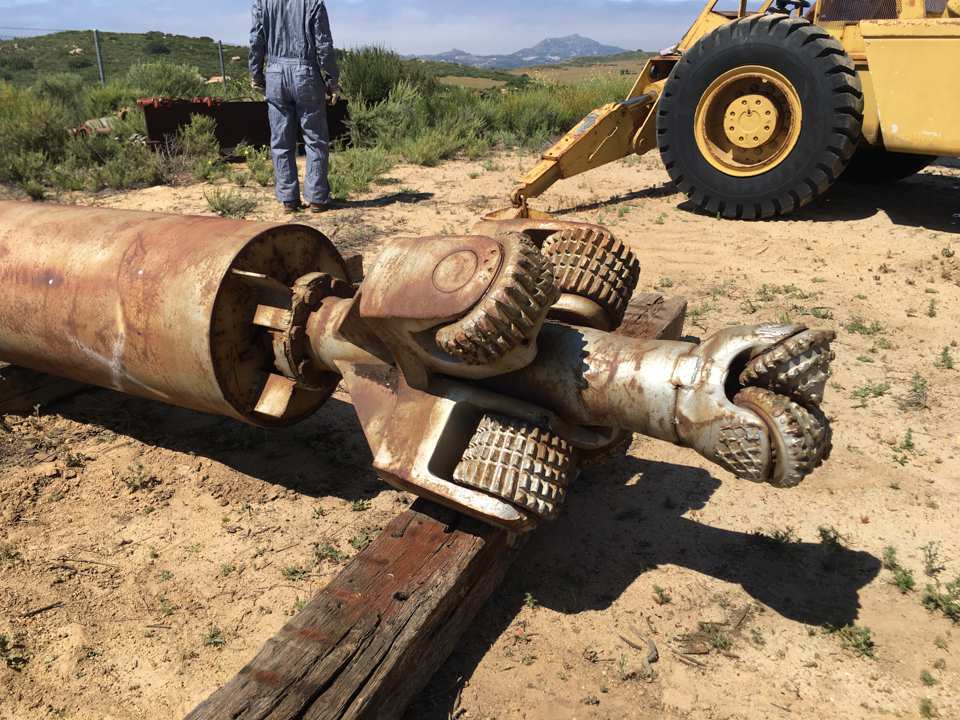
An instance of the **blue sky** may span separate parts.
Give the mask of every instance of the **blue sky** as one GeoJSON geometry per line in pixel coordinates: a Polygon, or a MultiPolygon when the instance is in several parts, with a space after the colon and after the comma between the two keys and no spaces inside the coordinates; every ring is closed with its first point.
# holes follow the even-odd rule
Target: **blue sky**
{"type": "MultiPolygon", "coordinates": [[[[402,53],[424,53],[444,51],[455,47],[475,53],[501,53],[514,51],[548,37],[579,33],[608,44],[634,49],[658,50],[676,41],[703,4],[694,0],[562,0],[551,2],[507,0],[424,0],[402,3],[391,0],[327,0],[336,43],[340,48],[380,42],[402,53]]],[[[205,35],[231,42],[245,42],[249,24],[249,0],[0,0],[0,26],[53,29],[87,29],[95,26],[105,30],[136,32],[152,30],[191,35],[205,35]]],[[[0,27],[1,36],[19,34],[0,27]]]]}

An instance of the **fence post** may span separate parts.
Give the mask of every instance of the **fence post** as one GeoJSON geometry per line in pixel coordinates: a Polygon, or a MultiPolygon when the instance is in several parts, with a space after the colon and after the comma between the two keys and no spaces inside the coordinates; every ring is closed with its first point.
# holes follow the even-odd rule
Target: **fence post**
{"type": "Polygon", "coordinates": [[[219,60],[220,64],[222,84],[226,89],[227,83],[225,68],[223,48],[223,44],[222,41],[218,41],[219,60]]]}
{"type": "Polygon", "coordinates": [[[105,76],[98,30],[94,29],[93,34],[95,49],[99,75],[99,79],[101,86],[105,86],[105,76]]]}

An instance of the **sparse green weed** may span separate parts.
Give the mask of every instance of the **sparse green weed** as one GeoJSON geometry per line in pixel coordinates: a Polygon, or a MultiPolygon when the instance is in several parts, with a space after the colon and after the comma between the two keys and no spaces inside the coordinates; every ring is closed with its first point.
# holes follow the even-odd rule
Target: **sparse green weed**
{"type": "Polygon", "coordinates": [[[309,573],[306,569],[301,566],[287,566],[281,569],[281,573],[284,578],[291,581],[302,581],[308,577],[309,573]]]}
{"type": "Polygon", "coordinates": [[[932,541],[919,548],[923,554],[924,568],[926,575],[930,577],[936,577],[946,569],[945,565],[942,561],[940,554],[941,550],[941,543],[932,541]]]}
{"type": "Polygon", "coordinates": [[[879,398],[884,396],[890,391],[890,385],[887,383],[882,383],[874,384],[868,383],[856,389],[852,394],[852,398],[860,400],[860,404],[855,407],[867,407],[867,399],[879,398]]]}
{"type": "Polygon", "coordinates": [[[212,647],[218,649],[223,648],[227,643],[227,642],[223,635],[223,632],[219,627],[211,626],[203,638],[203,645],[207,647],[212,647]]]}
{"type": "Polygon", "coordinates": [[[658,605],[662,606],[671,603],[673,599],[670,593],[664,588],[658,585],[654,585],[653,588],[654,598],[658,605]]]}
{"type": "Polygon", "coordinates": [[[848,322],[844,329],[853,334],[858,334],[866,336],[874,336],[883,332],[883,325],[877,321],[873,321],[869,323],[865,322],[861,317],[853,317],[848,322]]]}
{"type": "Polygon", "coordinates": [[[350,539],[349,544],[358,551],[363,551],[374,541],[381,528],[377,527],[369,527],[364,528],[350,539]]]}
{"type": "Polygon", "coordinates": [[[929,389],[929,382],[918,373],[916,371],[912,376],[908,392],[902,403],[904,407],[912,409],[924,409],[928,408],[929,389]]]}
{"type": "Polygon", "coordinates": [[[317,563],[322,562],[328,562],[339,565],[346,561],[347,555],[343,552],[335,545],[329,542],[325,542],[314,546],[314,556],[317,563]]]}
{"type": "Polygon", "coordinates": [[[251,197],[246,196],[239,191],[230,189],[215,188],[212,190],[204,193],[209,209],[222,217],[240,219],[246,218],[257,206],[257,201],[251,197]]]}
{"type": "Polygon", "coordinates": [[[876,645],[872,637],[872,632],[868,627],[855,625],[847,625],[842,627],[826,626],[826,631],[838,637],[843,647],[852,651],[862,657],[875,658],[876,645]]]}
{"type": "Polygon", "coordinates": [[[955,361],[953,357],[949,346],[944,346],[943,350],[938,358],[935,362],[935,366],[939,369],[944,369],[951,370],[955,369],[955,361]]]}

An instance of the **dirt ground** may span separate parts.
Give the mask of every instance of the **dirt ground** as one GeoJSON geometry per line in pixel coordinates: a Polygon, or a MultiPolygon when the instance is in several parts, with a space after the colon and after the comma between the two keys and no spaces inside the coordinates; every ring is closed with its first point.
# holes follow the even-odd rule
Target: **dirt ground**
{"type": "MultiPolygon", "coordinates": [[[[643,266],[642,287],[690,298],[689,334],[702,337],[729,324],[787,320],[838,329],[837,360],[825,407],[835,427],[835,450],[829,463],[797,489],[785,491],[738,481],[689,452],[640,437],[625,460],[582,476],[560,520],[538,532],[503,585],[406,717],[487,719],[625,718],[758,720],[800,718],[960,717],[960,630],[940,611],[923,607],[926,585],[941,593],[960,572],[960,346],[960,171],[940,166],[891,188],[838,186],[825,201],[785,220],[756,223],[722,221],[694,213],[670,187],[657,157],[617,164],[558,186],[540,204],[569,218],[605,223],[636,249],[643,266]],[[916,588],[902,593],[882,563],[887,547],[896,548],[902,586],[913,576],[916,588]],[[648,639],[660,650],[650,674],[644,666],[648,639]]],[[[32,417],[6,417],[0,429],[0,630],[0,718],[134,719],[178,718],[231,676],[411,498],[379,483],[347,397],[340,394],[312,420],[291,430],[271,432],[96,390],[32,417]]],[[[308,218],[347,251],[362,250],[370,261],[389,236],[465,232],[481,213],[502,206],[513,178],[535,158],[508,153],[484,162],[451,162],[434,169],[400,166],[370,194],[331,214],[308,218]]],[[[205,213],[204,185],[68,198],[85,204],[184,213],[205,213]]],[[[245,189],[260,200],[257,218],[281,218],[267,191],[245,189]]]]}

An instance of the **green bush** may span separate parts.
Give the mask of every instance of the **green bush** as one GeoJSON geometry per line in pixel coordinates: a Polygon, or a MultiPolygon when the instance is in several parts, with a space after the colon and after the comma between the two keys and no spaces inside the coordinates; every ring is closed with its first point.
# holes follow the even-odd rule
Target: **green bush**
{"type": "Polygon", "coordinates": [[[248,170],[251,176],[258,185],[265,187],[273,185],[275,181],[274,168],[270,148],[256,148],[243,144],[235,149],[236,154],[245,158],[248,170]]]}
{"type": "Polygon", "coordinates": [[[168,55],[171,51],[169,45],[159,40],[151,40],[145,44],[144,49],[148,54],[155,55],[168,55]]]}
{"type": "Polygon", "coordinates": [[[115,113],[125,107],[133,109],[136,105],[136,92],[123,82],[113,81],[104,86],[95,85],[87,88],[85,98],[84,119],[104,117],[115,113]]]}
{"type": "Polygon", "coordinates": [[[329,178],[333,198],[342,200],[355,193],[365,192],[375,179],[390,169],[393,164],[393,160],[388,152],[381,148],[353,148],[332,154],[331,158],[329,178]]]}
{"type": "Polygon", "coordinates": [[[182,128],[178,134],[173,153],[178,155],[184,170],[192,175],[197,179],[210,180],[224,175],[227,169],[220,155],[220,147],[215,135],[216,122],[211,116],[193,115],[190,123],[182,128]]]}
{"type": "Polygon", "coordinates": [[[422,91],[405,80],[401,80],[389,92],[386,100],[378,103],[371,103],[361,98],[351,103],[350,116],[348,123],[352,145],[356,147],[373,147],[379,145],[390,147],[407,138],[415,137],[429,127],[429,118],[422,91]]]}
{"type": "Polygon", "coordinates": [[[340,56],[341,76],[341,84],[347,97],[353,101],[362,100],[374,104],[385,101],[395,87],[404,81],[426,92],[431,92],[436,89],[436,83],[432,76],[415,63],[406,62],[396,53],[379,46],[371,46],[345,52],[340,56]]]}
{"type": "Polygon", "coordinates": [[[197,68],[172,63],[165,60],[159,60],[132,66],[127,74],[126,83],[138,97],[157,96],[188,99],[206,94],[206,83],[197,68]]]}
{"type": "Polygon", "coordinates": [[[0,56],[0,67],[10,71],[27,71],[35,69],[33,61],[28,58],[17,56],[0,56]]]}
{"type": "Polygon", "coordinates": [[[243,219],[257,207],[257,201],[235,190],[224,190],[217,188],[204,195],[210,209],[222,217],[243,219]]]}
{"type": "Polygon", "coordinates": [[[136,139],[135,124],[121,123],[113,136],[95,135],[69,138],[62,161],[50,169],[49,178],[51,184],[62,191],[85,190],[97,191],[105,189],[120,190],[162,184],[170,178],[171,170],[165,157],[136,139]]]}
{"type": "Polygon", "coordinates": [[[42,180],[39,176],[49,161],[56,161],[61,158],[68,138],[66,128],[70,126],[70,115],[62,104],[37,95],[29,90],[19,89],[5,83],[0,83],[0,182],[23,184],[29,179],[42,180]],[[33,153],[44,153],[45,159],[44,163],[34,162],[38,156],[33,153]],[[37,175],[31,179],[30,174],[37,175]]]}
{"type": "Polygon", "coordinates": [[[79,125],[85,118],[86,107],[85,98],[86,92],[85,81],[81,76],[70,73],[57,73],[41,77],[32,87],[33,92],[40,97],[62,104],[69,112],[75,125],[79,125]]]}

